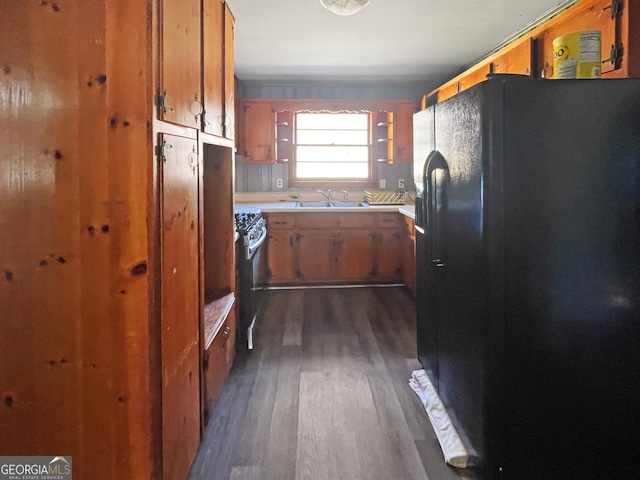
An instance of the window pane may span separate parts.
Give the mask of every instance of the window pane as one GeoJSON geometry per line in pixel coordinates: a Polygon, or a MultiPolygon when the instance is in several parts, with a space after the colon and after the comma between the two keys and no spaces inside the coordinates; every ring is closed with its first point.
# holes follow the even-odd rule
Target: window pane
{"type": "Polygon", "coordinates": [[[296,152],[296,160],[299,162],[311,161],[322,162],[334,162],[338,161],[352,162],[354,161],[368,163],[369,149],[364,146],[298,146],[296,152]]]}
{"type": "Polygon", "coordinates": [[[368,168],[368,164],[356,163],[333,163],[331,162],[317,163],[312,162],[308,163],[296,163],[296,176],[299,178],[337,178],[360,179],[367,179],[369,174],[368,168]]]}
{"type": "Polygon", "coordinates": [[[368,129],[368,114],[330,113],[297,113],[296,120],[298,129],[343,129],[368,129]]]}
{"type": "Polygon", "coordinates": [[[368,130],[354,130],[302,130],[298,129],[296,139],[298,144],[311,144],[316,145],[320,144],[355,145],[368,145],[368,130]]]}

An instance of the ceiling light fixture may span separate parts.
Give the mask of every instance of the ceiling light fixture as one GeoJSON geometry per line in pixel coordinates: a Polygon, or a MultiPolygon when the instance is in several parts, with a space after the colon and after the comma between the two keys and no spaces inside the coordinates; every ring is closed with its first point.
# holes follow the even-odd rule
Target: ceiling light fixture
{"type": "Polygon", "coordinates": [[[338,15],[351,15],[356,13],[365,7],[369,4],[371,0],[319,0],[323,7],[334,13],[338,15]]]}

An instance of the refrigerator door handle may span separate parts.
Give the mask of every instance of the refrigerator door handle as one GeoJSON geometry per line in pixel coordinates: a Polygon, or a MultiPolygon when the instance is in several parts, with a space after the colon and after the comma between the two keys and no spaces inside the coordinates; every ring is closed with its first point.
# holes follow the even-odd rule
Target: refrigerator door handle
{"type": "Polygon", "coordinates": [[[414,222],[415,229],[418,233],[423,234],[425,233],[424,202],[423,198],[424,194],[424,191],[423,194],[419,196],[416,196],[415,205],[415,224],[414,222]]]}
{"type": "Polygon", "coordinates": [[[446,226],[446,217],[448,205],[449,173],[448,164],[440,152],[432,151],[427,158],[424,174],[425,193],[424,198],[425,227],[428,237],[429,262],[435,267],[441,268],[445,266],[446,226]]]}

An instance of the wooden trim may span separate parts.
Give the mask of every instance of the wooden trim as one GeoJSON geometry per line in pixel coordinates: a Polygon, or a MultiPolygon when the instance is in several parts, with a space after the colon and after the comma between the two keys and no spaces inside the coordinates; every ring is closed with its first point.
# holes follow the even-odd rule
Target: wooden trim
{"type": "Polygon", "coordinates": [[[623,61],[623,67],[626,67],[626,77],[636,78],[640,77],[640,2],[636,0],[625,0],[621,28],[621,41],[625,50],[624,55],[627,56],[626,61],[623,61]]]}
{"type": "Polygon", "coordinates": [[[393,111],[399,104],[408,104],[415,105],[415,102],[411,100],[371,100],[329,99],[268,99],[244,98],[240,102],[269,103],[275,112],[288,110],[295,111],[307,110],[314,111],[375,111],[384,110],[393,111]]]}
{"type": "Polygon", "coordinates": [[[222,147],[235,148],[234,140],[226,138],[221,137],[203,132],[198,132],[201,145],[202,144],[207,144],[214,145],[222,147]]]}
{"type": "MultiPolygon", "coordinates": [[[[193,139],[197,139],[198,135],[198,130],[194,128],[190,127],[185,127],[177,124],[165,122],[160,120],[154,119],[153,124],[153,129],[155,133],[163,133],[175,136],[183,137],[193,139]]],[[[155,107],[154,110],[158,110],[155,107]]]]}

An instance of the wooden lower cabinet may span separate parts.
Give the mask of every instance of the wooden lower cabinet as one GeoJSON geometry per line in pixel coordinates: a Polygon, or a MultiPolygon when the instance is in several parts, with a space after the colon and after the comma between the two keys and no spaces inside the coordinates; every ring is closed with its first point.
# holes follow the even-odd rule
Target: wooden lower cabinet
{"type": "Polygon", "coordinates": [[[204,425],[208,425],[209,421],[221,394],[235,357],[235,344],[236,320],[235,309],[232,308],[208,347],[205,350],[203,362],[203,381],[205,382],[204,415],[204,425]]]}
{"type": "Polygon", "coordinates": [[[376,266],[376,277],[397,281],[402,281],[403,277],[403,257],[402,253],[403,245],[403,235],[402,230],[396,229],[383,229],[377,233],[378,251],[378,260],[376,266]]]}
{"type": "Polygon", "coordinates": [[[297,276],[297,269],[292,257],[293,246],[296,241],[295,234],[289,230],[280,231],[274,229],[268,230],[267,263],[267,276],[270,282],[280,284],[294,282],[297,276]]]}
{"type": "Polygon", "coordinates": [[[162,211],[161,238],[162,244],[161,269],[161,337],[162,371],[162,432],[163,474],[165,479],[185,478],[200,443],[200,432],[199,319],[199,294],[198,245],[199,239],[198,222],[198,169],[193,167],[192,160],[197,151],[197,143],[194,139],[162,134],[159,143],[165,146],[166,153],[162,163],[161,201],[162,211]]]}
{"type": "Polygon", "coordinates": [[[399,213],[362,213],[356,212],[316,213],[304,212],[300,213],[264,213],[267,219],[269,236],[267,247],[268,270],[267,283],[273,285],[348,283],[393,283],[403,281],[403,246],[404,224],[399,213]]]}
{"type": "Polygon", "coordinates": [[[292,265],[296,272],[296,278],[303,282],[328,282],[336,279],[337,275],[336,271],[339,260],[339,255],[337,251],[338,239],[338,233],[330,230],[301,230],[295,234],[293,246],[290,250],[290,254],[293,253],[292,265]]]}
{"type": "Polygon", "coordinates": [[[369,281],[381,279],[376,275],[378,259],[376,248],[377,233],[373,231],[355,229],[353,230],[345,230],[336,236],[336,273],[339,280],[348,281],[369,281]]]}

